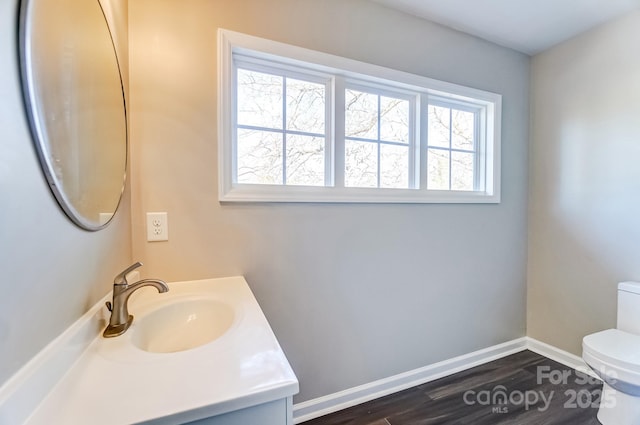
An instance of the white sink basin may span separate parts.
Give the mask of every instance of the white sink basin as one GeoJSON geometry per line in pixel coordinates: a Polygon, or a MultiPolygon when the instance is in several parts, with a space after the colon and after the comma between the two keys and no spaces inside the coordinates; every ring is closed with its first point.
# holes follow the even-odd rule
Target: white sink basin
{"type": "Polygon", "coordinates": [[[235,315],[233,308],[228,304],[214,299],[188,299],[184,300],[177,300],[134,319],[134,327],[128,331],[133,333],[131,341],[134,345],[144,351],[156,353],[171,353],[189,350],[209,343],[219,338],[226,333],[233,323],[235,315]]]}
{"type": "Polygon", "coordinates": [[[111,425],[116,424],[156,424],[199,423],[201,419],[213,423],[263,424],[262,415],[250,416],[254,419],[235,421],[235,410],[243,411],[251,406],[270,406],[274,403],[289,410],[291,401],[282,401],[298,392],[298,382],[264,315],[244,278],[230,277],[169,283],[169,292],[160,294],[153,288],[142,288],[130,297],[129,312],[135,317],[129,330],[116,338],[103,338],[101,334],[109,318],[109,313],[103,305],[110,295],[94,306],[80,324],[75,324],[69,329],[74,332],[60,340],[64,343],[44,358],[38,357],[36,367],[41,368],[36,377],[31,370],[24,376],[28,384],[11,387],[17,392],[7,399],[0,390],[0,423],[24,423],[30,425],[71,424],[111,425]],[[2,400],[21,400],[16,412],[29,420],[12,420],[3,416],[2,400]],[[122,387],[130,394],[145,394],[131,403],[123,402],[122,387]],[[44,398],[37,407],[24,398],[28,397],[44,398]],[[64,377],[57,383],[52,376],[64,377]],[[226,415],[218,419],[210,419],[219,415],[226,415]],[[51,384],[52,390],[42,389],[51,384]]]}

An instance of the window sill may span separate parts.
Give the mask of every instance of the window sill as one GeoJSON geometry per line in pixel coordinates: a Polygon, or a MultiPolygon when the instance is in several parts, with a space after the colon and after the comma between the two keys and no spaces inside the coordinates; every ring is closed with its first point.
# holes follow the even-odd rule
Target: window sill
{"type": "Polygon", "coordinates": [[[500,203],[500,196],[478,191],[445,191],[410,189],[351,188],[263,185],[238,185],[220,191],[219,202],[268,203],[380,203],[412,204],[445,203],[453,204],[460,203],[471,203],[486,204],[500,203]]]}

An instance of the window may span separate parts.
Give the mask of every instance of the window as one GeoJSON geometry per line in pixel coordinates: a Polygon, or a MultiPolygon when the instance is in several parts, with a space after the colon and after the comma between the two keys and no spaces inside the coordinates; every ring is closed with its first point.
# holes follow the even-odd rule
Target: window
{"type": "Polygon", "coordinates": [[[397,94],[384,95],[348,87],[345,92],[345,187],[400,188],[409,188],[414,186],[410,181],[410,174],[413,175],[414,169],[410,160],[411,149],[414,145],[410,122],[414,102],[397,94]]]}
{"type": "Polygon", "coordinates": [[[427,188],[435,190],[446,190],[475,191],[479,190],[481,179],[478,148],[478,127],[480,111],[478,108],[466,107],[441,101],[431,100],[428,106],[428,126],[427,157],[428,169],[427,188]]]}
{"type": "Polygon", "coordinates": [[[495,94],[228,31],[219,30],[219,196],[221,201],[308,202],[391,202],[414,203],[445,202],[499,202],[499,170],[501,97],[495,94]]]}
{"type": "Polygon", "coordinates": [[[255,184],[325,186],[327,173],[325,169],[327,148],[326,111],[328,81],[276,70],[255,68],[248,64],[238,63],[236,70],[236,158],[235,177],[238,184],[255,184]]]}

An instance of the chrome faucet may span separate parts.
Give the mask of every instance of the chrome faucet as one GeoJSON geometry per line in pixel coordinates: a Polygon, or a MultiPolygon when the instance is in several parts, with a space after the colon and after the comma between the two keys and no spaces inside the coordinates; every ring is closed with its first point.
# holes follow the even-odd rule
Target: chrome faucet
{"type": "Polygon", "coordinates": [[[106,302],[107,307],[111,313],[109,324],[103,333],[104,338],[115,337],[120,335],[127,331],[133,320],[133,316],[128,313],[128,300],[132,293],[141,288],[147,286],[153,286],[161,293],[167,292],[169,289],[167,285],[164,281],[156,279],[144,279],[134,283],[129,284],[127,280],[127,275],[137,268],[143,263],[137,262],[126,269],[115,277],[113,289],[113,302],[106,302]]]}

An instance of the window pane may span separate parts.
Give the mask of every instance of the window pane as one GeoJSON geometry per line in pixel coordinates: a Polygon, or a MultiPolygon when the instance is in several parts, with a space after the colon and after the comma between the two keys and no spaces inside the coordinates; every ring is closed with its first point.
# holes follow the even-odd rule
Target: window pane
{"type": "Polygon", "coordinates": [[[324,171],[325,163],[324,152],[325,142],[325,138],[295,135],[287,135],[287,172],[286,183],[290,185],[297,185],[320,186],[324,185],[324,171]]]}
{"type": "Polygon", "coordinates": [[[450,108],[429,105],[428,124],[428,145],[431,146],[445,147],[450,148],[449,140],[450,134],[449,128],[450,126],[450,108]]]}
{"type": "Polygon", "coordinates": [[[283,162],[282,157],[283,143],[281,134],[272,132],[247,130],[239,129],[237,136],[237,179],[238,183],[250,184],[282,184],[283,176],[283,162]]]}
{"type": "Polygon", "coordinates": [[[449,156],[450,152],[448,150],[432,149],[428,149],[428,177],[427,188],[433,190],[449,190],[449,156]]]}
{"type": "Polygon", "coordinates": [[[452,112],[452,148],[457,149],[469,150],[474,151],[474,140],[475,114],[472,112],[463,111],[454,109],[452,112]]]}
{"type": "Polygon", "coordinates": [[[474,155],[470,153],[452,152],[451,177],[452,180],[451,185],[451,190],[463,190],[470,191],[474,190],[474,155]]]}
{"type": "Polygon", "coordinates": [[[252,71],[242,69],[238,69],[237,78],[238,78],[237,95],[237,120],[239,125],[246,125],[278,129],[282,129],[283,111],[282,99],[283,97],[283,77],[252,71]]]}
{"type": "Polygon", "coordinates": [[[392,141],[396,142],[409,143],[409,101],[400,99],[381,96],[380,101],[380,136],[381,140],[392,141]]]}
{"type": "Polygon", "coordinates": [[[347,89],[345,92],[345,135],[348,137],[366,138],[376,140],[378,139],[378,96],[358,91],[347,89]]]}
{"type": "Polygon", "coordinates": [[[287,96],[287,129],[312,133],[325,134],[325,85],[287,78],[286,82],[287,96]]]}
{"type": "Polygon", "coordinates": [[[388,188],[409,188],[408,172],[409,160],[409,148],[404,146],[389,145],[381,144],[380,147],[380,186],[388,188]]]}
{"type": "Polygon", "coordinates": [[[377,187],[377,153],[378,143],[359,142],[347,140],[345,143],[345,186],[350,187],[377,187]]]}

